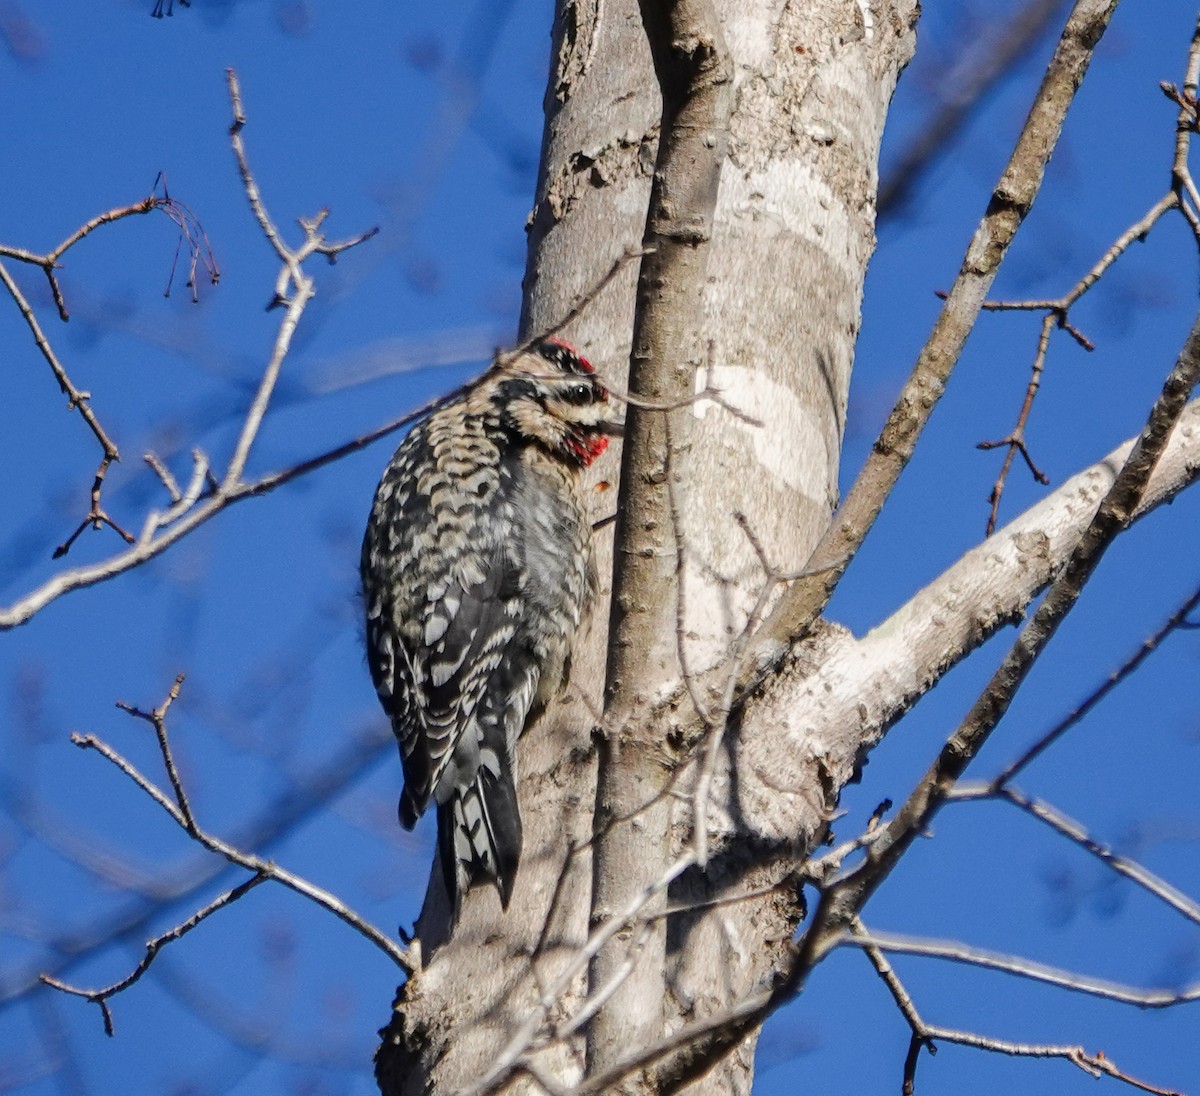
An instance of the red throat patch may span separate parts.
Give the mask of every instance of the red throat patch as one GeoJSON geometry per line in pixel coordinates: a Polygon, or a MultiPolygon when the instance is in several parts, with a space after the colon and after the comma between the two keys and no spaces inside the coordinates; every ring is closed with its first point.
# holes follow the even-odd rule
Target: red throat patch
{"type": "Polygon", "coordinates": [[[572,450],[577,454],[582,465],[586,468],[607,449],[610,439],[607,435],[598,434],[579,439],[572,438],[568,443],[572,450]]]}

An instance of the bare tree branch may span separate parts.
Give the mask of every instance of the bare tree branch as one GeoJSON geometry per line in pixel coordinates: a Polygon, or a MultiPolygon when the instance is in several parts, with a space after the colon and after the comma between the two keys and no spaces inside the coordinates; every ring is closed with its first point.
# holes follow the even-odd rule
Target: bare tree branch
{"type": "MultiPolygon", "coordinates": [[[[119,450],[99,422],[88,402],[92,394],[78,389],[71,380],[34,315],[32,307],[5,266],[0,262],[0,281],[13,299],[29,327],[36,344],[49,365],[61,390],[68,398],[68,409],[78,411],[102,448],[105,457],[111,460],[119,460],[119,450]]],[[[0,248],[0,254],[7,249],[0,248]]]]}
{"type": "Polygon", "coordinates": [[[989,498],[990,506],[987,529],[989,535],[994,531],[1009,471],[1016,453],[1021,454],[1036,481],[1045,485],[1050,482],[1048,477],[1036,467],[1027,449],[1025,431],[1045,366],[1052,331],[1056,328],[1065,329],[1086,351],[1094,349],[1093,344],[1068,320],[1070,309],[1108,270],[1134,242],[1143,241],[1166,212],[1179,207],[1180,199],[1176,193],[1168,191],[1149,211],[1117,239],[1071,290],[1056,300],[985,302],[982,308],[993,311],[1045,309],[1046,314],[1043,318],[1026,393],[1015,425],[1005,437],[999,440],[979,443],[980,450],[1007,447],[1007,452],[989,498]]]}
{"type": "MultiPolygon", "coordinates": [[[[40,267],[46,276],[61,320],[65,322],[70,318],[55,271],[60,268],[60,260],[67,251],[100,227],[133,216],[162,211],[179,229],[181,242],[187,241],[191,255],[189,266],[194,270],[197,265],[203,264],[213,285],[219,280],[219,270],[205,233],[194,213],[184,204],[171,197],[167,190],[164,176],[160,173],[149,195],[140,201],[96,215],[73,232],[48,253],[40,254],[0,243],[0,257],[6,257],[40,267]]],[[[56,368],[56,377],[63,383],[56,368]]]]}
{"type": "MultiPolygon", "coordinates": [[[[862,949],[885,984],[913,1033],[904,1067],[903,1094],[910,1096],[915,1092],[915,1076],[921,1048],[935,1054],[937,1041],[948,1042],[990,1052],[1022,1057],[1065,1059],[1094,1077],[1107,1075],[1141,1090],[1161,1096],[1181,1096],[1181,1094],[1143,1082],[1122,1071],[1104,1053],[1088,1054],[1081,1046],[1019,1043],[997,1039],[976,1033],[932,1025],[923,1020],[909,993],[880,947],[863,939],[861,943],[862,949]]],[[[867,935],[859,922],[853,931],[860,937],[867,935]]]]}
{"type": "MultiPolygon", "coordinates": [[[[172,872],[159,877],[148,901],[144,899],[126,903],[113,912],[78,929],[67,929],[42,943],[55,959],[41,962],[61,979],[79,962],[118,942],[135,939],[149,931],[165,910],[196,901],[201,892],[230,871],[230,865],[203,852],[172,872]]],[[[343,747],[305,773],[296,774],[285,793],[270,799],[260,812],[239,827],[231,843],[241,847],[268,847],[370,770],[383,754],[395,755],[390,733],[385,740],[373,731],[353,736],[343,747]]],[[[7,967],[0,989],[0,1006],[23,998],[39,986],[36,967],[7,967]]]]}
{"type": "Polygon", "coordinates": [[[95,750],[127,776],[156,803],[194,840],[206,849],[251,872],[251,877],[200,909],[176,927],[148,942],[144,958],[129,975],[99,990],[79,988],[48,974],[40,974],[40,981],[62,991],[89,999],[100,1007],[107,1035],[114,1034],[108,999],[137,982],[153,962],[161,947],[185,935],[201,922],[267,880],[277,882],[331,912],[380,949],[409,975],[419,966],[419,951],[399,946],[334,895],[270,861],[242,851],[198,827],[175,764],[166,725],[166,716],[182,685],[183,675],[177,676],[164,702],[150,712],[120,701],[117,706],[125,712],[152,725],[174,795],[174,801],[114,748],[94,736],[73,734],[72,741],[81,748],[95,750]]]}
{"type": "Polygon", "coordinates": [[[267,875],[255,874],[241,884],[222,894],[181,923],[147,942],[145,955],[131,973],[114,983],[101,989],[89,990],[78,987],[47,974],[41,974],[40,980],[43,984],[72,995],[80,996],[97,1004],[101,1010],[105,1032],[111,1037],[115,1035],[112,1014],[107,1000],[136,983],[150,967],[161,948],[185,935],[211,915],[240,898],[267,879],[267,875]]]}
{"type": "Polygon", "coordinates": [[[849,908],[857,913],[932,817],[1002,717],[1028,672],[1075,603],[1109,545],[1131,523],[1151,475],[1186,405],[1186,399],[1200,378],[1200,320],[1199,316],[1138,440],[1096,514],[1031,620],[1022,630],[990,682],[931,767],[879,839],[872,843],[862,864],[824,894],[819,911],[806,935],[806,953],[816,959],[826,946],[821,940],[829,925],[839,924],[849,908]]]}
{"type": "Polygon", "coordinates": [[[1200,603],[1199,586],[1135,652],[1080,704],[1041,737],[998,775],[988,788],[993,792],[998,792],[1068,731],[1085,718],[1110,692],[1127,679],[1152,654],[1157,651],[1165,639],[1188,624],[1190,615],[1200,603]]]}
{"type": "Polygon", "coordinates": [[[916,442],[941,396],[1011,242],[1038,194],[1047,162],[1057,142],[1065,116],[1117,4],[1115,0],[1079,0],[1072,9],[1021,134],[972,241],[940,315],[867,462],[810,559],[814,577],[793,584],[766,621],[746,659],[740,684],[748,689],[784,656],[791,643],[809,629],[868,533],[915,448],[916,442]]]}
{"type": "MultiPolygon", "coordinates": [[[[854,728],[842,746],[849,755],[870,747],[952,668],[1008,623],[1018,620],[1035,596],[1059,573],[1134,447],[1130,440],[1092,467],[1072,477],[1035,506],[963,556],[860,640],[841,631],[828,640],[819,666],[801,679],[779,683],[754,702],[747,715],[756,719],[759,703],[769,707],[768,725],[785,727],[782,733],[743,743],[740,768],[770,767],[784,786],[801,780],[803,769],[787,759],[813,747],[804,732],[805,713],[818,711],[829,726],[854,728]]],[[[1200,401],[1190,403],[1152,477],[1135,517],[1141,518],[1200,477],[1200,401]]],[[[878,828],[810,862],[805,869],[819,880],[839,870],[844,859],[881,836],[878,828]]],[[[778,821],[791,831],[801,827],[799,819],[785,812],[778,821]]]]}
{"type": "MultiPolygon", "coordinates": [[[[69,591],[102,582],[147,561],[239,499],[264,492],[337,456],[327,455],[252,484],[242,478],[249,455],[259,431],[299,320],[315,291],[314,281],[304,272],[302,263],[316,253],[332,260],[343,251],[371,237],[375,229],[339,243],[327,241],[320,231],[328,211],[299,222],[305,236],[300,246],[288,248],[269,217],[247,161],[241,133],[246,121],[242,106],[240,88],[233,70],[226,70],[234,118],[230,131],[230,140],[251,208],[282,263],[272,304],[286,308],[266,368],[244,420],[228,466],[219,483],[210,483],[207,457],[197,456],[192,488],[182,496],[163,478],[173,503],[165,512],[150,511],[136,539],[118,528],[99,507],[99,487],[109,464],[120,456],[92,416],[88,420],[106,452],[94,485],[92,511],[83,524],[110,524],[132,542],[131,548],[99,563],[60,573],[0,613],[0,631],[23,623],[51,601],[69,591]]],[[[65,390],[87,419],[86,393],[76,392],[60,365],[54,370],[65,390]]],[[[21,308],[53,369],[56,361],[26,302],[21,308]]],[[[0,278],[22,306],[23,298],[1,265],[0,278]]],[[[84,234],[82,229],[50,254],[55,257],[84,234]]],[[[333,452],[338,456],[366,442],[351,442],[333,452]]],[[[71,537],[57,554],[70,547],[71,537]]]]}
{"type": "Polygon", "coordinates": [[[1009,974],[1061,988],[1143,1008],[1166,1008],[1200,999],[1200,983],[1190,985],[1180,990],[1162,988],[1145,990],[1108,980],[1096,978],[1056,967],[1023,957],[977,948],[962,942],[921,938],[863,929],[860,933],[846,932],[836,937],[835,946],[873,947],[885,952],[943,959],[1009,974]]]}
{"type": "MultiPolygon", "coordinates": [[[[195,270],[200,263],[204,264],[214,285],[220,276],[203,228],[188,207],[170,197],[161,172],[150,195],[135,203],[96,215],[73,232],[48,253],[40,254],[0,243],[0,256],[41,268],[47,278],[60,319],[65,323],[70,317],[56,272],[67,251],[99,228],[132,216],[161,211],[179,228],[181,246],[185,238],[189,248],[189,283],[195,296],[195,270]]],[[[34,314],[32,306],[4,264],[0,262],[0,281],[13,299],[31,332],[36,345],[50,367],[62,393],[68,397],[68,410],[78,411],[102,450],[102,456],[91,487],[89,512],[70,535],[53,552],[54,559],[66,555],[79,536],[88,528],[110,527],[128,543],[133,543],[134,537],[119,525],[102,507],[100,495],[110,465],[121,460],[118,447],[101,424],[90,404],[91,393],[82,391],[74,384],[34,314]]]]}
{"type": "Polygon", "coordinates": [[[1042,822],[1059,834],[1097,858],[1116,874],[1133,882],[1195,924],[1200,925],[1200,904],[1136,861],[1117,853],[1110,847],[1095,840],[1081,823],[1071,818],[1046,801],[1030,797],[1007,783],[998,788],[988,784],[958,786],[949,797],[950,802],[969,802],[983,800],[996,800],[1007,803],[1042,822]]]}

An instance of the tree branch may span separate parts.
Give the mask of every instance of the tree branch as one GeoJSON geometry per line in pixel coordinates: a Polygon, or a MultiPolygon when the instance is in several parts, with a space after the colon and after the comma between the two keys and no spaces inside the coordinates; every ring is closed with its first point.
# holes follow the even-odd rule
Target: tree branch
{"type": "Polygon", "coordinates": [[[1114,689],[1131,675],[1152,654],[1157,650],[1165,639],[1176,631],[1188,625],[1190,615],[1200,603],[1200,587],[1198,587],[1134,653],[1080,704],[1041,737],[997,776],[988,788],[993,792],[1001,792],[1004,787],[1047,749],[1079,722],[1114,689]]]}
{"type": "Polygon", "coordinates": [[[46,985],[72,995],[80,996],[98,1005],[101,1010],[105,1032],[111,1038],[115,1033],[112,1014],[107,1000],[135,984],[150,967],[161,948],[185,935],[214,913],[239,899],[269,877],[256,873],[247,880],[222,894],[178,925],[147,942],[144,957],[127,976],[104,988],[92,990],[80,988],[47,974],[40,975],[39,980],[46,985]]]}
{"type": "Polygon", "coordinates": [[[1163,988],[1145,990],[1104,979],[1095,978],[1023,957],[974,947],[959,941],[929,939],[863,929],[859,933],[847,932],[837,936],[834,946],[873,947],[885,952],[943,959],[1009,974],[1056,987],[1142,1008],[1159,1009],[1200,1000],[1200,982],[1177,990],[1163,988]]]}
{"type": "MultiPolygon", "coordinates": [[[[798,674],[790,667],[752,702],[744,717],[762,732],[740,739],[736,776],[744,797],[759,789],[770,798],[771,834],[806,833],[813,823],[807,799],[798,793],[779,794],[778,788],[802,788],[809,775],[805,760],[816,750],[837,772],[849,775],[860,750],[868,749],[949,671],[1003,627],[1020,619],[1027,606],[1059,571],[1088,526],[1134,446],[1129,440],[1095,465],[1074,476],[1033,507],[963,556],[860,640],[841,630],[812,639],[799,648],[801,668],[819,653],[816,667],[798,674]],[[761,773],[770,773],[773,787],[766,787],[761,773]]],[[[1189,403],[1150,481],[1134,518],[1140,519],[1193,483],[1200,474],[1200,402],[1189,403]]],[[[863,846],[858,840],[807,866],[820,878],[826,863],[835,871],[843,857],[863,846]]]]}
{"type": "Polygon", "coordinates": [[[1069,321],[1070,310],[1087,291],[1098,282],[1117,260],[1134,242],[1143,241],[1166,212],[1179,207],[1180,198],[1169,190],[1146,214],[1117,238],[1104,254],[1068,292],[1056,300],[984,302],[983,308],[990,311],[1045,310],[1026,392],[1016,423],[1005,438],[996,441],[978,443],[978,449],[989,449],[1007,446],[1007,452],[991,494],[987,531],[989,535],[994,531],[1009,471],[1017,451],[1023,456],[1035,480],[1043,484],[1049,484],[1049,478],[1035,466],[1026,445],[1025,430],[1045,367],[1051,334],[1055,328],[1066,330],[1086,351],[1094,350],[1093,344],[1069,321]]]}
{"type": "MultiPolygon", "coordinates": [[[[699,1022],[610,1069],[605,1077],[624,1076],[662,1058],[653,1075],[662,1092],[678,1092],[710,1067],[778,1008],[801,991],[813,969],[836,946],[873,891],[929,822],[962,770],[994,726],[1033,657],[1068,610],[1111,539],[1157,500],[1152,474],[1159,456],[1192,452],[1175,469],[1177,489],[1200,474],[1200,400],[1187,406],[1185,423],[1172,433],[1200,367],[1200,326],[1198,322],[1166,383],[1145,430],[1128,451],[1119,474],[1103,463],[1074,479],[961,561],[861,642],[841,634],[820,641],[829,645],[814,672],[796,682],[784,676],[757,698],[746,716],[758,726],[779,728],[761,741],[744,737],[738,760],[740,794],[746,796],[760,769],[787,783],[789,753],[810,757],[814,749],[845,754],[827,763],[850,769],[856,756],[895,719],[943,673],[1009,617],[994,616],[995,604],[985,604],[982,619],[960,611],[957,621],[943,617],[936,608],[939,597],[961,605],[972,603],[962,578],[1012,530],[1011,551],[1028,559],[1033,551],[1024,528],[1036,531],[1038,559],[1027,594],[1030,599],[1051,574],[1059,576],[984,694],[895,818],[872,833],[861,865],[838,876],[839,862],[811,865],[822,898],[801,939],[791,950],[772,991],[724,1016],[724,1023],[699,1022]],[[916,618],[928,622],[931,613],[947,632],[915,651],[903,638],[916,618]],[[814,719],[843,737],[815,743],[809,727],[814,719]],[[1049,550],[1052,537],[1070,557],[1065,568],[1049,550]],[[1058,526],[1079,501],[1085,513],[1071,515],[1073,535],[1058,526]],[[1096,511],[1097,486],[1112,483],[1096,511]],[[1078,497],[1088,477],[1096,477],[1084,498],[1078,497]]],[[[780,809],[778,792],[772,830],[806,833],[804,826],[780,809]]],[[[801,765],[794,780],[798,789],[810,774],[801,765]]],[[[1030,570],[1019,565],[1022,583],[1030,581],[1030,570]]]]}
{"type": "Polygon", "coordinates": [[[1184,410],[1187,398],[1200,379],[1200,319],[1199,315],[1143,430],[1103,502],[1029,623],[1022,629],[1009,652],[966,717],[946,743],[939,756],[893,820],[885,826],[881,838],[873,842],[862,865],[824,894],[820,911],[805,936],[813,941],[808,950],[815,954],[825,946],[815,941],[834,924],[842,925],[847,910],[859,911],[919,834],[925,831],[948,793],[999,722],[1030,669],[1075,603],[1112,541],[1132,523],[1151,476],[1184,410]]]}
{"type": "MultiPolygon", "coordinates": [[[[230,866],[203,853],[157,881],[153,899],[128,902],[114,912],[79,929],[67,930],[44,941],[45,949],[54,956],[49,965],[54,975],[61,978],[81,961],[118,942],[142,937],[165,910],[196,901],[200,893],[230,871],[230,866]]],[[[358,735],[333,754],[292,780],[286,792],[271,799],[256,816],[239,826],[231,843],[241,847],[268,848],[310,816],[319,805],[326,803],[368,772],[384,754],[394,758],[394,742],[373,732],[358,735]]],[[[23,998],[39,985],[36,967],[7,967],[0,983],[0,1006],[23,998]]]]}
{"type": "MultiPolygon", "coordinates": [[[[670,863],[668,804],[658,796],[669,777],[647,709],[668,671],[673,671],[677,576],[670,482],[686,483],[684,461],[693,419],[681,404],[695,393],[695,375],[704,358],[696,334],[702,326],[705,277],[721,168],[725,158],[733,100],[732,65],[715,7],[710,0],[640,0],[640,10],[662,96],[661,134],[647,217],[630,356],[629,404],[623,445],[606,677],[604,737],[600,743],[593,859],[592,924],[609,921],[670,863]],[[636,831],[613,823],[646,805],[636,831]],[[680,407],[671,413],[644,409],[638,400],[680,407]]],[[[656,921],[639,964],[625,975],[627,948],[617,939],[599,951],[589,970],[592,991],[618,986],[591,1024],[588,1041],[589,1069],[601,1071],[662,1023],[665,923],[656,921]]]]}
{"type": "MultiPolygon", "coordinates": [[[[0,631],[24,623],[51,601],[69,591],[102,582],[151,559],[235,501],[270,489],[368,442],[360,439],[285,472],[250,484],[243,479],[246,463],[263,421],[298,322],[315,290],[313,280],[303,271],[303,263],[315,253],[331,258],[373,236],[375,229],[344,241],[329,242],[319,231],[328,211],[299,222],[305,237],[294,250],[284,243],[266,212],[256,182],[247,163],[241,132],[246,122],[236,75],[226,70],[234,118],[229,135],[251,209],[282,263],[272,304],[286,307],[268,362],[244,420],[228,466],[219,484],[211,481],[208,459],[197,453],[192,488],[180,498],[170,482],[159,474],[173,501],[165,512],[150,511],[136,539],[117,527],[99,507],[99,486],[110,463],[120,457],[102,430],[97,434],[106,452],[92,492],[92,510],[84,524],[110,524],[132,542],[131,548],[99,563],[59,573],[7,609],[0,609],[0,631]],[[209,493],[200,501],[206,486],[209,493]]],[[[52,366],[56,360],[26,304],[23,310],[52,366]]],[[[91,414],[85,403],[88,394],[64,387],[86,418],[91,414]]],[[[20,292],[0,264],[0,278],[21,303],[20,292]]],[[[50,254],[58,254],[82,235],[82,230],[50,254]]],[[[60,366],[55,370],[61,385],[71,385],[60,366]]],[[[386,427],[365,437],[371,439],[389,431],[386,427]]],[[[69,547],[73,537],[56,554],[69,547]]]]}
{"type": "MultiPolygon", "coordinates": [[[[1182,1096],[1172,1091],[1143,1082],[1122,1071],[1103,1053],[1088,1054],[1082,1046],[1020,1043],[992,1038],[975,1033],[928,1024],[920,1015],[910,995],[881,948],[862,938],[861,947],[890,993],[913,1033],[904,1067],[903,1096],[912,1096],[915,1091],[915,1076],[921,1048],[935,1054],[937,1042],[949,1042],[975,1049],[1021,1057],[1060,1058],[1067,1060],[1094,1077],[1107,1075],[1141,1090],[1161,1096],[1182,1096]]],[[[859,937],[869,936],[860,924],[855,926],[855,934],[859,937]]]]}
{"type": "Polygon", "coordinates": [[[1200,925],[1200,904],[1136,861],[1118,854],[1110,847],[1095,840],[1083,825],[1060,811],[1050,803],[1028,796],[1008,784],[995,790],[991,784],[957,787],[948,799],[955,802],[968,802],[982,800],[997,800],[1011,805],[1048,826],[1060,835],[1098,859],[1117,875],[1129,880],[1195,924],[1200,925]]]}
{"type": "Polygon", "coordinates": [[[166,725],[166,713],[179,694],[184,675],[177,676],[164,702],[150,712],[119,701],[118,708],[153,725],[165,769],[174,790],[174,801],[121,754],[95,736],[72,734],[71,741],[80,748],[95,750],[128,777],[202,847],[251,872],[251,878],[204,906],[181,924],[148,942],[144,958],[129,975],[100,990],[78,988],[44,972],[38,979],[45,984],[96,1003],[101,1010],[107,1035],[114,1034],[108,999],[137,982],[153,962],[161,947],[185,935],[201,922],[267,880],[278,882],[337,916],[381,950],[408,974],[412,974],[419,964],[419,953],[400,946],[328,891],[270,861],[243,851],[198,827],[175,764],[166,725]]]}
{"type": "Polygon", "coordinates": [[[808,562],[815,575],[792,585],[766,622],[746,658],[740,679],[744,690],[754,687],[785,655],[792,643],[809,630],[869,531],[913,453],[920,434],[941,397],[1010,244],[1038,194],[1047,162],[1057,143],[1067,111],[1087,71],[1095,49],[1117,5],[1117,0],[1076,0],[1017,143],[974,236],[944,307],[863,469],[808,562]]]}

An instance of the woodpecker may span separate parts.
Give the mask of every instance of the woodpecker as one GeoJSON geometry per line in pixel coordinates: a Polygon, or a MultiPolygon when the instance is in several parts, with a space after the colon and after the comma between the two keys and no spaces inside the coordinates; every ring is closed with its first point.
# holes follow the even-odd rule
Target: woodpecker
{"type": "Polygon", "coordinates": [[[432,799],[437,803],[439,859],[456,920],[465,890],[476,880],[491,879],[507,909],[520,856],[521,823],[516,796],[516,743],[528,723],[567,681],[571,646],[597,585],[580,473],[606,449],[613,428],[610,401],[591,364],[565,343],[547,338],[519,355],[501,355],[478,382],[415,426],[395,452],[378,485],[360,556],[368,665],[379,698],[391,721],[403,763],[404,785],[398,808],[400,824],[411,830],[432,799]]]}

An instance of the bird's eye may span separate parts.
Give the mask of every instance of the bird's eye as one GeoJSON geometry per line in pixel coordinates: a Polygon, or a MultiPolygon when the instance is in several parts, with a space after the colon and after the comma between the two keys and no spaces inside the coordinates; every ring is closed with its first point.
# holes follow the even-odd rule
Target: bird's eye
{"type": "Polygon", "coordinates": [[[566,391],[566,399],[571,403],[581,405],[589,403],[593,401],[595,397],[595,390],[592,385],[584,383],[578,383],[570,386],[566,391]]]}

